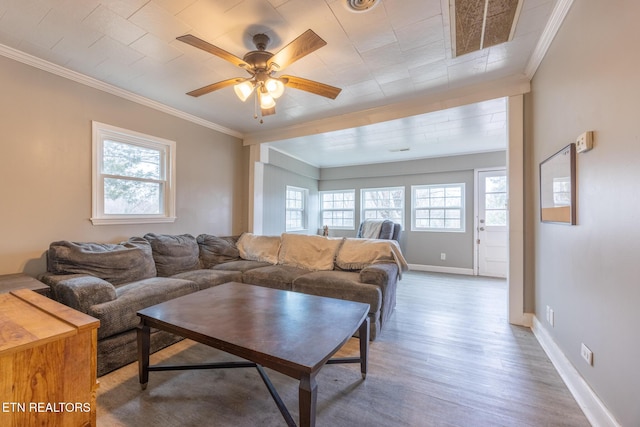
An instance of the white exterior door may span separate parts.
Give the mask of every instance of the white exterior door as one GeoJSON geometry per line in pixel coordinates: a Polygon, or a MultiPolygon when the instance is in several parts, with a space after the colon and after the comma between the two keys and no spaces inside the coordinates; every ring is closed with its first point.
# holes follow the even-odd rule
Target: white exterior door
{"type": "Polygon", "coordinates": [[[477,200],[476,241],[477,269],[476,273],[481,276],[507,277],[508,257],[508,238],[507,181],[505,169],[477,171],[477,200]]]}

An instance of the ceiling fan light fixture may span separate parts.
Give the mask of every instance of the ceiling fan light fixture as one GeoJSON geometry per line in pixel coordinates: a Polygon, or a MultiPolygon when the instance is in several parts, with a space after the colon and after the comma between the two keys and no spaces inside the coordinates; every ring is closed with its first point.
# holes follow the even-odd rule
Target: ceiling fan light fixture
{"type": "Polygon", "coordinates": [[[267,92],[265,92],[259,91],[259,100],[261,109],[265,109],[265,110],[269,109],[274,108],[276,104],[274,98],[267,92]]]}
{"type": "Polygon", "coordinates": [[[265,87],[271,97],[275,99],[279,98],[284,92],[285,85],[279,80],[271,78],[265,82],[265,87]]]}
{"type": "Polygon", "coordinates": [[[244,81],[244,82],[234,85],[234,90],[239,99],[244,102],[250,96],[254,89],[254,86],[252,82],[248,80],[244,81]]]}

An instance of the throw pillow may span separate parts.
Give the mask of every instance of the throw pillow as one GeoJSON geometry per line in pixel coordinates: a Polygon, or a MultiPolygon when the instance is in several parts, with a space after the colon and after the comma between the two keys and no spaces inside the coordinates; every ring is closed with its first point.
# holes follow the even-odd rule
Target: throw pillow
{"type": "Polygon", "coordinates": [[[265,236],[255,235],[251,233],[243,233],[238,241],[237,246],[241,259],[265,262],[273,264],[277,264],[278,260],[278,253],[280,248],[281,242],[280,236],[265,236]]]}
{"type": "Polygon", "coordinates": [[[191,234],[175,235],[171,235],[148,233],[144,237],[151,245],[154,260],[156,265],[157,273],[158,277],[169,277],[179,273],[198,269],[200,268],[199,255],[199,247],[195,238],[191,234]]]}
{"type": "Polygon", "coordinates": [[[118,285],[156,276],[156,268],[153,260],[151,247],[148,242],[139,237],[132,237],[128,241],[118,244],[90,243],[82,243],[66,241],[59,241],[51,243],[47,254],[48,271],[55,274],[87,274],[104,280],[114,285],[118,285]]]}
{"type": "Polygon", "coordinates": [[[289,265],[310,270],[333,270],[336,254],[344,239],[342,238],[337,239],[311,235],[303,235],[283,233],[281,246],[278,259],[278,264],[289,265]]]}
{"type": "Polygon", "coordinates": [[[202,267],[208,269],[219,264],[232,261],[240,260],[240,254],[236,246],[237,238],[231,237],[219,237],[206,234],[202,234],[197,237],[197,242],[199,246],[201,263],[202,267]]]}

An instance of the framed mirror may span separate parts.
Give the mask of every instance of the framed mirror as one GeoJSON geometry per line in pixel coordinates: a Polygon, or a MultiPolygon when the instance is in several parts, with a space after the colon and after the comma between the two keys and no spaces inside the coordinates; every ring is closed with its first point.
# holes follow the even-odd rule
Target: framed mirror
{"type": "Polygon", "coordinates": [[[561,223],[575,225],[576,221],[576,153],[575,144],[571,143],[544,161],[540,165],[540,217],[542,222],[561,223]]]}

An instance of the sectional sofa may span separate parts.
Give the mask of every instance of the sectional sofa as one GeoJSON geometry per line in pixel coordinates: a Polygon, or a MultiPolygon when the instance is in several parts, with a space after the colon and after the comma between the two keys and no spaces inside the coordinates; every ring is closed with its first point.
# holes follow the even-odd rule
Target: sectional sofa
{"type": "MultiPolygon", "coordinates": [[[[234,281],[316,295],[363,302],[370,305],[370,339],[374,340],[389,319],[395,306],[396,285],[407,265],[397,243],[389,240],[333,238],[285,233],[281,236],[260,236],[245,232],[242,236],[185,235],[165,235],[149,233],[142,237],[133,237],[122,243],[84,243],[61,241],[51,243],[47,255],[47,272],[38,278],[49,285],[54,299],[100,320],[98,335],[98,376],[137,360],[136,330],[139,320],[136,313],[143,308],[227,282],[234,281]]],[[[157,351],[181,339],[162,331],[152,331],[151,352],[157,351]]]]}

